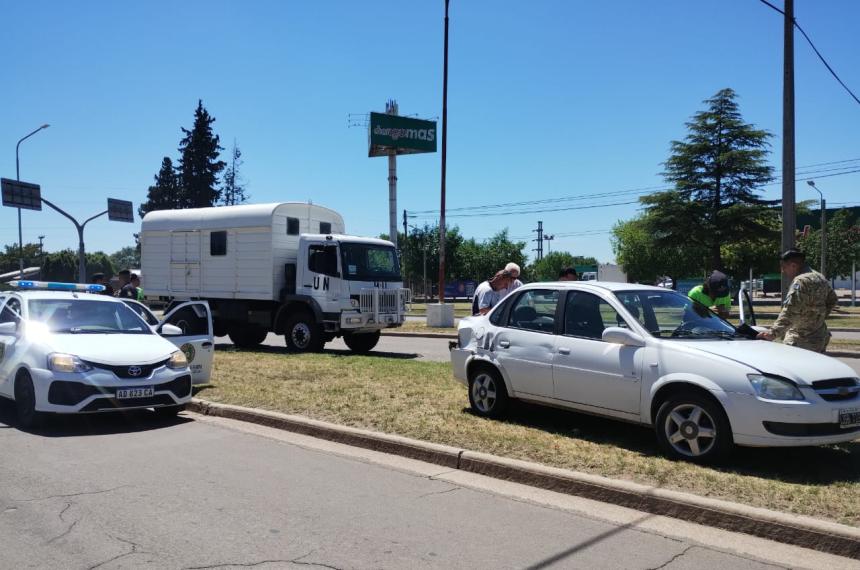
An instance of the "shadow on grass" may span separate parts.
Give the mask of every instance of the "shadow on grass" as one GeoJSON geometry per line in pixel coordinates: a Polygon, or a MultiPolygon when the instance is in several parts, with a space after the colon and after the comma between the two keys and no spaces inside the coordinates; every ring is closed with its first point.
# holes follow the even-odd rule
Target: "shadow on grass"
{"type": "Polygon", "coordinates": [[[110,435],[124,433],[144,432],[183,424],[194,421],[186,417],[165,418],[157,415],[151,410],[136,410],[82,414],[47,414],[40,428],[25,430],[17,427],[17,416],[14,402],[0,398],[0,427],[18,429],[34,435],[45,437],[72,437],[110,435]]]}
{"type": "MultiPolygon", "coordinates": [[[[770,479],[789,483],[809,485],[829,485],[835,483],[860,483],[860,440],[850,443],[828,446],[789,448],[758,448],[736,447],[732,455],[721,464],[709,467],[715,470],[726,473],[770,479]]],[[[653,429],[645,427],[565,410],[517,402],[511,408],[504,422],[537,429],[560,436],[613,446],[649,457],[661,455],[653,429]]],[[[464,413],[473,413],[470,408],[465,408],[464,413]]]]}
{"type": "MultiPolygon", "coordinates": [[[[358,355],[350,350],[336,349],[324,349],[320,354],[340,356],[360,356],[406,360],[419,358],[420,354],[410,353],[372,351],[366,354],[358,355]]],[[[229,343],[216,343],[214,349],[224,352],[251,353],[278,354],[288,356],[295,355],[283,347],[262,345],[249,349],[244,349],[238,348],[229,343]]]]}

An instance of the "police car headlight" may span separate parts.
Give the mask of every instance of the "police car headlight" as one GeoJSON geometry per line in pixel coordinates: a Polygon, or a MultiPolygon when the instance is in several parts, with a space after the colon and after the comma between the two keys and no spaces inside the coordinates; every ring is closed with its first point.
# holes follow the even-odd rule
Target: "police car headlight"
{"type": "Polygon", "coordinates": [[[167,366],[172,369],[182,369],[187,367],[188,363],[187,359],[185,355],[182,351],[174,351],[171,355],[167,363],[167,366]]]}
{"type": "Polygon", "coordinates": [[[49,355],[47,363],[49,369],[56,372],[73,373],[80,373],[92,370],[92,367],[81,360],[76,356],[68,354],[55,353],[49,355]]]}
{"type": "Polygon", "coordinates": [[[789,380],[775,377],[756,374],[749,374],[748,378],[758,396],[765,399],[776,400],[804,400],[804,396],[795,384],[789,380]]]}

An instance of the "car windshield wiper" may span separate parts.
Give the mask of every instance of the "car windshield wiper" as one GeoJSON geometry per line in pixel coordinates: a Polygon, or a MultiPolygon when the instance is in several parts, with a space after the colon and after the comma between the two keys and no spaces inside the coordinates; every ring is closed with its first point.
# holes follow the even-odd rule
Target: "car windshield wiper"
{"type": "Polygon", "coordinates": [[[86,329],[78,327],[71,327],[69,328],[56,330],[52,332],[60,333],[83,334],[121,334],[125,332],[113,329],[86,329]]]}
{"type": "Polygon", "coordinates": [[[677,330],[672,333],[672,338],[718,338],[730,340],[734,340],[738,338],[743,338],[732,332],[724,331],[715,331],[697,332],[689,330],[677,330]]]}

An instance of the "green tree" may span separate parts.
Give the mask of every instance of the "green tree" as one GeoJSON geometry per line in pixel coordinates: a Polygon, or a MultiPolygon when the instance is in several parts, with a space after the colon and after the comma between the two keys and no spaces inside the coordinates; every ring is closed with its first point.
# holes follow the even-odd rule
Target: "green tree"
{"type": "MultiPolygon", "coordinates": [[[[844,208],[835,213],[831,219],[827,221],[826,252],[826,277],[834,278],[851,274],[852,263],[860,260],[860,226],[852,223],[853,214],[844,208]]],[[[811,267],[817,271],[820,267],[821,231],[817,228],[798,240],[798,247],[806,254],[807,260],[811,267]]]]}
{"type": "Polygon", "coordinates": [[[139,206],[138,213],[141,218],[148,212],[158,210],[168,210],[180,207],[180,188],[178,176],[170,158],[165,156],[163,159],[160,170],[154,177],[155,184],[148,188],[147,200],[139,206]]]}
{"type": "Polygon", "coordinates": [[[227,206],[241,204],[247,201],[249,197],[246,192],[239,170],[243,162],[241,159],[242,153],[234,141],[231,153],[231,160],[225,171],[220,192],[220,196],[221,204],[227,206]]]}
{"type": "Polygon", "coordinates": [[[570,267],[575,267],[581,265],[598,265],[597,259],[593,257],[575,256],[567,252],[555,251],[545,255],[541,260],[536,260],[529,266],[528,279],[535,281],[553,281],[557,280],[561,270],[570,267]]]}
{"type": "Polygon", "coordinates": [[[766,162],[771,134],[742,121],[734,90],[724,89],[705,101],[707,108],[695,114],[686,125],[689,132],[684,141],[671,141],[671,155],[665,164],[664,177],[675,189],[641,198],[647,208],[656,246],[669,248],[681,242],[695,248],[703,248],[707,253],[707,269],[726,269],[723,257],[723,245],[765,238],[774,234],[772,220],[777,213],[768,207],[772,203],[761,199],[756,190],[772,179],[772,168],[766,162]]]}
{"type": "MultiPolygon", "coordinates": [[[[4,246],[4,251],[0,253],[0,274],[19,270],[19,247],[17,243],[4,246]]],[[[24,266],[27,267],[39,266],[41,262],[40,255],[40,246],[36,243],[28,243],[24,244],[23,251],[24,266]]]]}
{"type": "MultiPolygon", "coordinates": [[[[78,253],[70,249],[65,250],[45,255],[45,260],[41,272],[41,279],[46,281],[77,282],[78,278],[78,253]]],[[[98,272],[103,273],[107,276],[112,275],[116,272],[110,258],[103,252],[86,253],[86,268],[88,276],[98,272]]]]}
{"type": "Polygon", "coordinates": [[[218,176],[225,166],[225,162],[218,159],[223,148],[219,145],[220,137],[212,132],[212,124],[215,120],[202,105],[202,100],[199,100],[195,113],[194,125],[191,130],[181,128],[185,135],[179,146],[180,157],[177,169],[181,190],[178,208],[188,208],[211,207],[219,201],[218,176]]]}
{"type": "MultiPolygon", "coordinates": [[[[423,280],[424,271],[425,249],[426,253],[427,280],[431,284],[438,284],[439,252],[439,229],[438,224],[432,225],[426,224],[420,228],[413,228],[412,232],[406,236],[399,234],[398,241],[401,248],[401,270],[405,281],[414,287],[423,280]]],[[[458,265],[460,258],[458,251],[465,240],[457,226],[448,227],[446,233],[446,280],[459,279],[460,271],[458,265]]],[[[388,239],[387,234],[382,234],[382,239],[388,239]]]]}
{"type": "Polygon", "coordinates": [[[456,279],[471,279],[479,282],[487,279],[505,267],[506,263],[513,262],[525,269],[526,264],[526,258],[523,252],[526,246],[526,242],[514,242],[510,240],[507,228],[500,231],[490,239],[483,242],[478,242],[473,238],[466,240],[457,250],[456,279]]]}
{"type": "Polygon", "coordinates": [[[704,274],[705,261],[707,254],[706,249],[701,244],[680,242],[660,244],[655,237],[654,223],[651,214],[647,213],[632,220],[617,223],[613,229],[612,244],[616,260],[624,269],[630,281],[653,284],[659,277],[668,276],[675,280],[684,277],[704,274]]]}
{"type": "Polygon", "coordinates": [[[136,268],[140,268],[140,252],[138,248],[133,246],[127,246],[110,255],[110,259],[112,266],[118,270],[136,268]]]}

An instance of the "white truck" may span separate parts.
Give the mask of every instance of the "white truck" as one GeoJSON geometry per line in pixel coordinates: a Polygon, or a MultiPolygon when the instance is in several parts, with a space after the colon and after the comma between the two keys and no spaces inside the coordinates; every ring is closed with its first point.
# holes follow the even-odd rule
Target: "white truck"
{"type": "Polygon", "coordinates": [[[236,347],[248,348],[261,344],[269,332],[285,335],[287,349],[297,352],[319,351],[326,342],[341,336],[352,351],[363,353],[374,349],[382,329],[403,324],[410,291],[403,288],[397,252],[390,241],[344,235],[344,219],[334,210],[307,203],[275,203],[149,212],[143,217],[141,229],[141,272],[146,275],[145,298],[170,302],[201,299],[208,301],[213,314],[215,336],[228,335],[236,347]]]}
{"type": "Polygon", "coordinates": [[[581,280],[586,281],[595,280],[599,281],[618,282],[627,283],[627,277],[622,268],[615,264],[604,263],[597,266],[597,272],[583,272],[581,276],[580,275],[581,280]]]}

